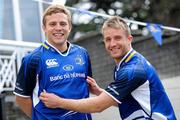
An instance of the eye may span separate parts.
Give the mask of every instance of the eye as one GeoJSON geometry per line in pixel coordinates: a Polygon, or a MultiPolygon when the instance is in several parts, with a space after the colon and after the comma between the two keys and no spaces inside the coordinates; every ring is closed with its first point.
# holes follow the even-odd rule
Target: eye
{"type": "Polygon", "coordinates": [[[115,36],[114,39],[117,40],[121,40],[122,38],[122,36],[115,36]]]}
{"type": "Polygon", "coordinates": [[[48,24],[51,26],[52,27],[56,25],[56,22],[52,22],[48,24]]]}
{"type": "Polygon", "coordinates": [[[106,42],[110,42],[111,38],[108,37],[103,40],[106,42]]]}
{"type": "Polygon", "coordinates": [[[68,24],[65,22],[61,22],[60,25],[64,27],[65,26],[68,24]]]}

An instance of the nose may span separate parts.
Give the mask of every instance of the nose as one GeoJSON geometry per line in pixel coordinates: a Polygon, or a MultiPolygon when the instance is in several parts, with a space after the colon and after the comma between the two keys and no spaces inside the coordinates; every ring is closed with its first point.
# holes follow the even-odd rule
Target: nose
{"type": "Polygon", "coordinates": [[[112,39],[110,43],[111,48],[112,47],[116,45],[116,44],[115,40],[112,39]]]}
{"type": "Polygon", "coordinates": [[[58,23],[55,27],[56,30],[61,30],[62,28],[63,27],[59,24],[58,23]]]}

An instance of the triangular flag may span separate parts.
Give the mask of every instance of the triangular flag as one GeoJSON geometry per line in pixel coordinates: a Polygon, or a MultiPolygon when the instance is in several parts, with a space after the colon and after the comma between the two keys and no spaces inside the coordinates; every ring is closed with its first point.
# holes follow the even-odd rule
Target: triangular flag
{"type": "Polygon", "coordinates": [[[147,27],[148,31],[149,30],[156,41],[159,45],[162,45],[162,32],[161,25],[155,24],[149,24],[148,22],[147,27]]]}

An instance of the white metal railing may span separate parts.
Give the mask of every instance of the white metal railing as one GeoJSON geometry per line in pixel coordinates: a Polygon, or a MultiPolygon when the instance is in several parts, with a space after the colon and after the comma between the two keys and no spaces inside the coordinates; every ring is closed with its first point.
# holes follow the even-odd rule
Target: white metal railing
{"type": "Polygon", "coordinates": [[[16,78],[17,72],[19,69],[21,64],[21,60],[24,55],[41,45],[39,43],[25,42],[21,41],[5,40],[1,40],[0,38],[0,93],[4,91],[12,91],[14,89],[16,78]]]}

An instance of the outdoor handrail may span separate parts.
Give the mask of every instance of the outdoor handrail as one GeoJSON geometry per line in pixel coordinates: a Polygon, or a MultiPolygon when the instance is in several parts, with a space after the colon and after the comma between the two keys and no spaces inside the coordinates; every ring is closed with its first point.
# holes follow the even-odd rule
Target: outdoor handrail
{"type": "Polygon", "coordinates": [[[0,93],[4,91],[13,91],[15,86],[16,77],[18,69],[20,68],[22,57],[29,52],[33,50],[42,44],[38,43],[28,42],[21,41],[7,40],[1,40],[0,38],[0,93]]]}

